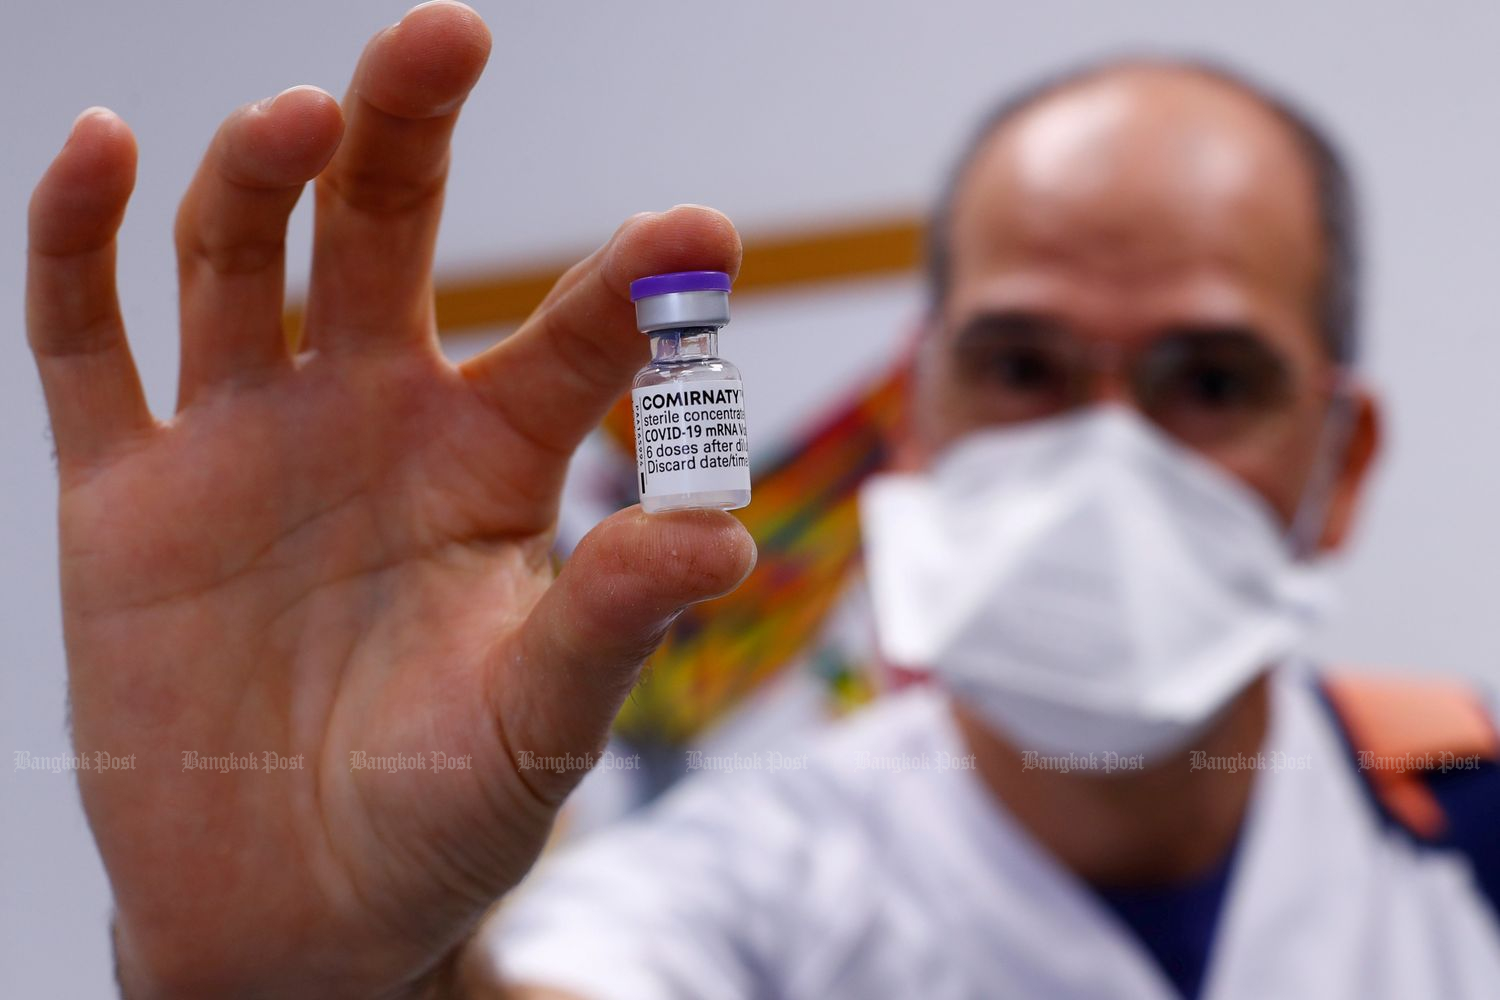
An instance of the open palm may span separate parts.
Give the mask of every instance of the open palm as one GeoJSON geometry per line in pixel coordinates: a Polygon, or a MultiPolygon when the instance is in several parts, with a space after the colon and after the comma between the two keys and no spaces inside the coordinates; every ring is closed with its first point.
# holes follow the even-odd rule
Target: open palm
{"type": "Polygon", "coordinates": [[[430,271],[452,127],[489,51],[488,31],[466,6],[427,4],[370,42],[344,105],[310,87],[235,112],[217,134],[178,214],[183,358],[177,414],[161,423],[149,414],[130,357],[114,293],[114,238],[134,179],[134,139],[110,112],[86,113],[33,196],[27,318],[58,445],[63,599],[76,747],[135,757],[134,769],[81,774],[83,800],[115,891],[122,978],[143,995],[375,996],[418,990],[493,899],[520,879],[540,848],[558,803],[583,773],[520,769],[517,754],[583,755],[599,746],[643,659],[681,606],[727,591],[749,570],[754,548],[732,517],[702,511],[655,518],[626,510],[595,529],[554,581],[549,555],[561,481],[572,450],[626,384],[645,354],[625,292],[629,279],[664,270],[735,267],[739,241],[723,216],[694,207],[634,218],[570,272],[517,334],[461,367],[446,362],[435,344],[430,271]],[[302,351],[289,353],[281,329],[284,226],[302,186],[317,177],[315,248],[302,351]]]}

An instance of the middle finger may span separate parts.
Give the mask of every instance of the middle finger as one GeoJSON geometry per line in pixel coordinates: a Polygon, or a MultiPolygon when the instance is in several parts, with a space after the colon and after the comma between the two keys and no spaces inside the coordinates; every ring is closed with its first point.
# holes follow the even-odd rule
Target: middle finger
{"type": "Polygon", "coordinates": [[[481,73],[490,49],[490,34],[478,14],[463,4],[446,0],[416,7],[401,22],[377,35],[365,49],[345,101],[346,133],[337,153],[317,182],[313,258],[306,316],[308,345],[321,350],[384,348],[428,341],[433,337],[431,266],[447,174],[450,138],[462,103],[481,73]]]}

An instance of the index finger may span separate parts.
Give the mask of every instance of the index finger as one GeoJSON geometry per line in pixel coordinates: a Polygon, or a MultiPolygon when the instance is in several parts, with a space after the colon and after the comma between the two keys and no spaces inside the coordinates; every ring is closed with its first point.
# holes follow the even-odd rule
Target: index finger
{"type": "Polygon", "coordinates": [[[719,212],[699,206],[680,206],[667,212],[634,216],[623,225],[606,245],[571,271],[559,284],[567,286],[549,297],[515,334],[460,367],[465,377],[539,453],[540,468],[529,474],[560,482],[572,452],[629,385],[636,371],[649,359],[648,339],[637,330],[628,284],[641,276],[685,270],[717,270],[737,274],[742,246],[732,222],[719,212]]]}

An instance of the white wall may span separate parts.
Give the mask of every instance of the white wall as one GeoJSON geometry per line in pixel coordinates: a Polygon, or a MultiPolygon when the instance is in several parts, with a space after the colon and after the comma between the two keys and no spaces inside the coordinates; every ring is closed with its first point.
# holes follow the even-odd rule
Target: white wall
{"type": "MultiPolygon", "coordinates": [[[[495,56],[461,127],[441,263],[451,269],[591,247],[632,211],[694,200],[718,205],[748,229],[921,205],[972,117],[998,90],[1075,58],[1138,44],[1227,55],[1305,98],[1335,124],[1357,159],[1371,211],[1370,371],[1391,402],[1390,447],[1349,574],[1349,610],[1328,645],[1352,658],[1456,670],[1500,681],[1500,635],[1490,627],[1500,559],[1500,471],[1492,458],[1500,351],[1493,292],[1500,269],[1500,59],[1500,8],[1476,4],[1198,3],[792,2],[477,3],[496,29],[495,56]]],[[[306,81],[340,92],[365,37],[402,12],[399,3],[344,0],[258,0],[254,3],[82,0],[9,6],[0,36],[0,91],[6,95],[0,161],[0,305],[11,322],[0,342],[0,655],[5,752],[57,753],[66,745],[49,463],[43,409],[20,327],[24,213],[29,188],[83,106],[105,102],[134,125],[142,143],[139,189],[122,238],[124,305],[153,402],[168,407],[176,374],[170,224],[175,202],[214,126],[233,106],[306,81]]],[[[108,995],[107,892],[68,777],[10,770],[0,762],[0,994],[77,998],[108,995]]],[[[725,343],[750,372],[770,372],[776,354],[816,337],[830,356],[868,359],[892,341],[913,306],[910,282],[744,307],[725,343]]],[[[765,430],[818,394],[764,374],[752,386],[765,430]]],[[[293,261],[306,261],[306,214],[298,222],[293,261]]]]}

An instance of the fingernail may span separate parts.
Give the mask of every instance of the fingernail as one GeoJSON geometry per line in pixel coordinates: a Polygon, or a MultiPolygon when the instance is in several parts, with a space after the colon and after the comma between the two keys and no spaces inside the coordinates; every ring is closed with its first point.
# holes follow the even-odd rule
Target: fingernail
{"type": "Polygon", "coordinates": [[[433,6],[444,5],[464,8],[473,11],[468,5],[454,0],[425,0],[425,2],[419,4],[409,9],[401,20],[403,21],[417,11],[433,6]]]}
{"type": "Polygon", "coordinates": [[[259,111],[268,111],[285,95],[298,91],[310,91],[331,97],[328,92],[317,86],[304,84],[290,87],[275,95],[261,100],[254,107],[259,111]]]}
{"type": "Polygon", "coordinates": [[[85,119],[97,115],[113,116],[113,112],[102,106],[90,106],[82,111],[74,120],[70,128],[66,142],[71,142],[78,131],[80,125],[85,119]]]}
{"type": "Polygon", "coordinates": [[[649,211],[642,211],[631,215],[619,224],[611,237],[610,242],[612,243],[625,232],[646,219],[658,217],[661,213],[649,211]]]}

